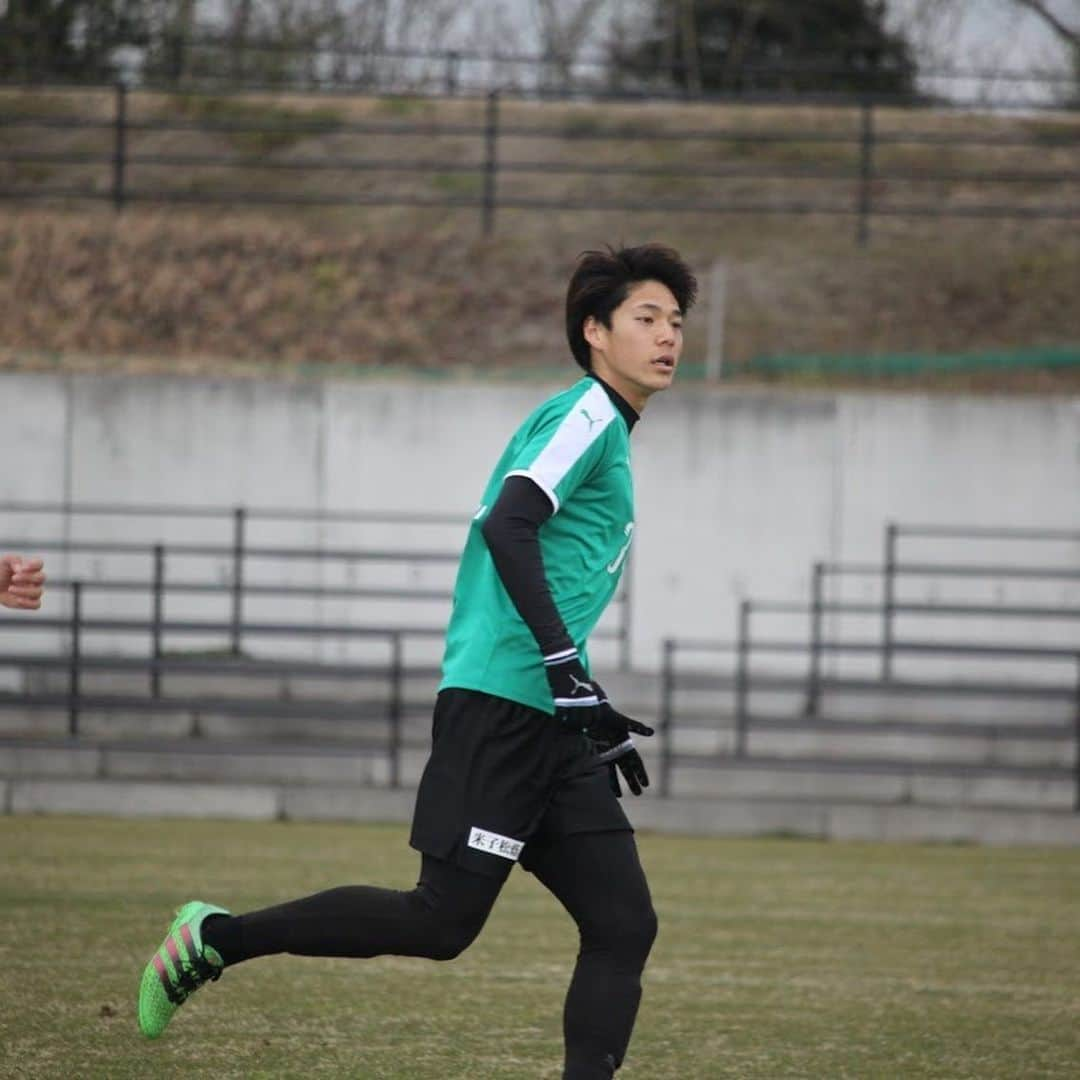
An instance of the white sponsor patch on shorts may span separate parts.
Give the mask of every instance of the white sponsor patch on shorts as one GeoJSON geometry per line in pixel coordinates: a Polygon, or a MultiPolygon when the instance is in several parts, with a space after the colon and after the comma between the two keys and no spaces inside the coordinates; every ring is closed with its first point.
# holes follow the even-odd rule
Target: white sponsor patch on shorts
{"type": "Polygon", "coordinates": [[[524,846],[523,842],[492,832],[476,827],[471,827],[468,843],[468,847],[513,861],[517,860],[524,846]]]}

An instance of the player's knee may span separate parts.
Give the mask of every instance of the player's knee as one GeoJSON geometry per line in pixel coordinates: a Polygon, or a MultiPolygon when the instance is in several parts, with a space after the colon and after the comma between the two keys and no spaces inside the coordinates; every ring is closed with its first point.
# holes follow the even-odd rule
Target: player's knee
{"type": "Polygon", "coordinates": [[[430,941],[429,958],[438,961],[449,961],[457,958],[474,941],[475,935],[463,932],[458,926],[440,927],[432,936],[430,941]]]}
{"type": "Polygon", "coordinates": [[[433,923],[429,940],[429,949],[427,954],[432,960],[447,961],[455,959],[470,946],[477,936],[484,920],[464,919],[436,919],[433,923]]]}
{"type": "Polygon", "coordinates": [[[649,954],[658,932],[658,921],[656,913],[651,903],[646,902],[630,917],[624,930],[623,948],[627,955],[632,957],[643,965],[649,954]]]}
{"type": "Polygon", "coordinates": [[[618,957],[621,962],[628,967],[637,968],[643,967],[657,935],[658,921],[653,905],[646,900],[633,906],[624,905],[612,910],[601,923],[582,932],[582,942],[585,949],[600,949],[618,957]]]}

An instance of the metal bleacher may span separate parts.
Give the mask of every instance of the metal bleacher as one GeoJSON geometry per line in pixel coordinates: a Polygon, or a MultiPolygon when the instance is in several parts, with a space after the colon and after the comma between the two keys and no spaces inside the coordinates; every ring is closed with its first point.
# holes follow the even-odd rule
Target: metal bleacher
{"type": "Polygon", "coordinates": [[[665,643],[660,720],[663,731],[660,789],[704,792],[721,786],[750,795],[779,790],[877,802],[1080,810],[1080,561],[1080,533],[1064,530],[962,528],[889,524],[881,564],[814,564],[810,597],[802,602],[741,601],[735,638],[724,641],[670,639],[665,643]]]}
{"type": "MultiPolygon", "coordinates": [[[[0,614],[0,808],[12,811],[141,807],[143,812],[173,812],[182,784],[197,787],[206,813],[230,812],[214,793],[243,790],[236,813],[351,815],[370,792],[399,793],[399,817],[424,764],[441,645],[455,566],[468,518],[187,507],[7,505],[0,548],[45,554],[49,564],[48,602],[41,612],[0,614]],[[91,788],[127,793],[98,802],[91,788]],[[11,529],[21,513],[32,528],[11,529]]],[[[1001,835],[1080,839],[1080,559],[1080,533],[1063,530],[967,529],[889,524],[881,564],[815,564],[803,602],[743,600],[732,639],[666,641],[660,672],[630,671],[631,601],[628,584],[600,626],[595,653],[606,671],[605,686],[628,712],[657,723],[658,733],[643,746],[660,799],[634,801],[645,824],[738,831],[806,831],[822,835],[982,836],[970,814],[1042,814],[1038,830],[1023,822],[1001,835]]]]}
{"type": "MultiPolygon", "coordinates": [[[[123,753],[146,763],[148,777],[182,773],[209,780],[221,774],[224,753],[261,754],[278,765],[263,768],[285,779],[296,775],[296,758],[355,759],[360,778],[397,788],[415,781],[425,753],[442,641],[467,515],[319,512],[179,506],[145,507],[16,503],[2,507],[6,523],[23,515],[38,522],[36,530],[0,538],[0,549],[39,553],[49,560],[48,602],[38,614],[0,614],[0,759],[13,771],[64,769],[60,749],[107,774],[123,753]]],[[[629,644],[629,592],[623,588],[598,633],[609,660],[625,667],[629,644]]]]}

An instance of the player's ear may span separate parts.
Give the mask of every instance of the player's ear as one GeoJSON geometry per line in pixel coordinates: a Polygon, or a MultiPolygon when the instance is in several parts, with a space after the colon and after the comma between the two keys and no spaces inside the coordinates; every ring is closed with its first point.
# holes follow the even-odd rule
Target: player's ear
{"type": "Polygon", "coordinates": [[[595,316],[590,315],[584,321],[582,330],[583,336],[587,344],[594,348],[600,349],[604,347],[605,341],[605,333],[606,329],[595,316]]]}

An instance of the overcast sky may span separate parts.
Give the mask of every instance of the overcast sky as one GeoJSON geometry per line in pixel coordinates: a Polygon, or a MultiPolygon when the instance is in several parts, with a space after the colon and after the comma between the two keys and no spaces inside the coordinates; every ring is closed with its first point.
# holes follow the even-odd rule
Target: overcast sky
{"type": "MultiPolygon", "coordinates": [[[[929,81],[930,87],[940,92],[969,99],[983,93],[999,99],[1036,102],[1055,100],[1054,90],[1063,91],[1072,75],[1066,46],[1041,19],[1012,0],[953,0],[944,4],[935,0],[888,0],[891,24],[911,28],[916,57],[922,69],[944,66],[983,71],[999,71],[1019,73],[1046,72],[1060,73],[1066,79],[1056,84],[1007,82],[975,84],[962,81],[929,81]]],[[[1048,0],[1048,6],[1068,24],[1076,21],[1080,10],[1078,0],[1048,0]]]]}
{"type": "MultiPolygon", "coordinates": [[[[890,18],[894,25],[908,25],[921,12],[953,8],[956,13],[924,18],[927,24],[936,28],[933,41],[918,43],[926,50],[950,56],[954,64],[978,67],[995,67],[1006,65],[1017,69],[1058,66],[1066,60],[1065,48],[1043,21],[1011,0],[962,0],[952,3],[929,3],[925,0],[889,0],[890,18]]],[[[1048,7],[1067,23],[1076,21],[1080,10],[1077,0],[1048,0],[1048,7]]]]}

